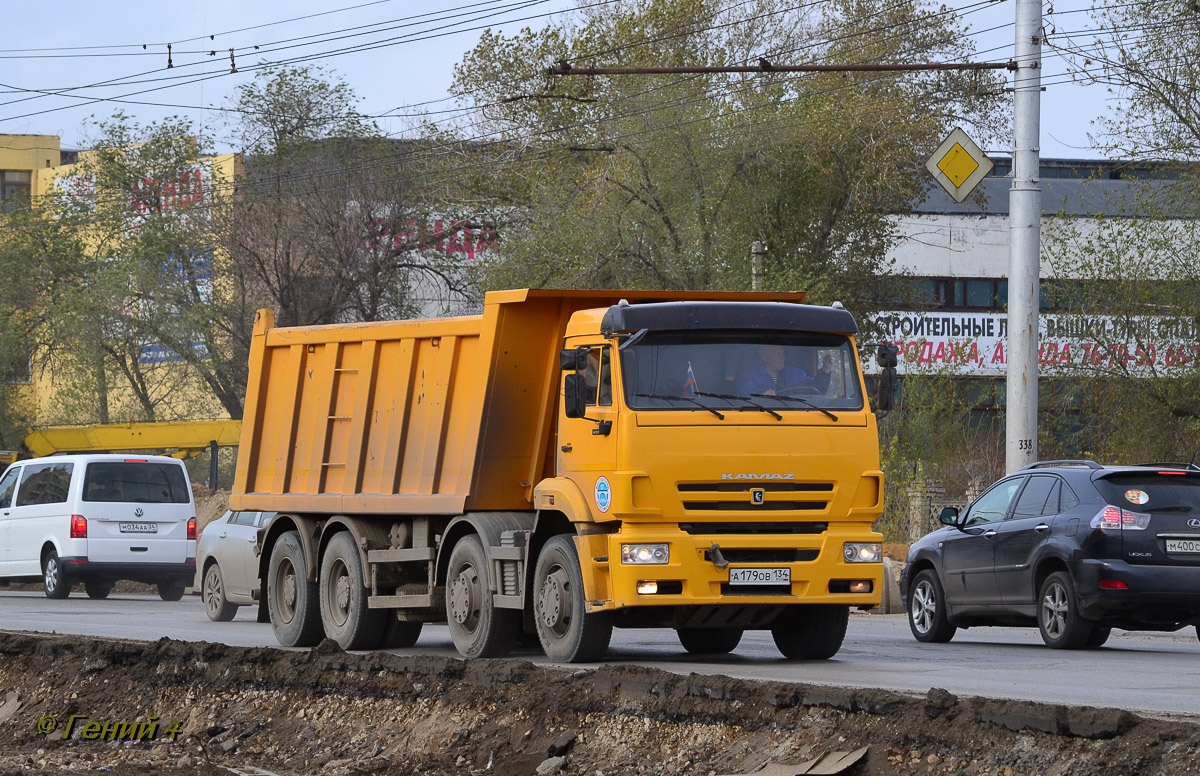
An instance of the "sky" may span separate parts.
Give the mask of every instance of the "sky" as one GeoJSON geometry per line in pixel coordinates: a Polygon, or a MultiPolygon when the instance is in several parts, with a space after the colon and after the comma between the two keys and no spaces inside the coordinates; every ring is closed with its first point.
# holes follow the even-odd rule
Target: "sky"
{"type": "MultiPolygon", "coordinates": [[[[307,63],[328,68],[346,81],[361,99],[358,108],[391,133],[402,134],[413,111],[438,111],[456,107],[448,97],[454,66],[475,44],[487,26],[507,34],[549,23],[576,5],[572,0],[257,0],[193,0],[187,3],[118,4],[107,0],[59,0],[6,9],[4,49],[0,49],[0,133],[60,135],[64,148],[86,148],[95,131],[87,128],[88,117],[105,118],[120,109],[143,124],[170,115],[183,115],[204,126],[221,118],[217,107],[230,105],[237,85],[252,79],[254,66],[289,57],[315,57],[307,63]],[[230,47],[238,73],[231,72],[230,47]]],[[[1046,51],[1043,62],[1042,158],[1098,158],[1088,137],[1092,121],[1111,107],[1103,88],[1070,82],[1061,59],[1046,51]]],[[[1015,0],[953,0],[947,4],[959,10],[980,53],[975,60],[1005,60],[1012,55],[1015,0]]],[[[1045,6],[1047,29],[1076,31],[1088,28],[1090,0],[1058,0],[1045,6]]],[[[1010,148],[984,148],[989,153],[1009,153],[1010,148]]]]}

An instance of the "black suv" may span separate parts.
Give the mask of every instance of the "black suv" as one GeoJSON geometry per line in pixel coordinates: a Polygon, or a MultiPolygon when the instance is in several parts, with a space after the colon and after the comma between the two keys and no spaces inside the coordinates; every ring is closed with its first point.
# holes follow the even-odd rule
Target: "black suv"
{"type": "Polygon", "coordinates": [[[1102,646],[1112,629],[1172,631],[1200,623],[1200,468],[1190,464],[1142,464],[1131,466],[1102,466],[1092,461],[1038,462],[998,481],[960,514],[953,506],[942,510],[938,520],[947,526],[926,535],[912,545],[899,584],[913,635],[922,642],[948,642],[959,628],[982,625],[1037,625],[1048,647],[1072,649],[1102,646]]]}

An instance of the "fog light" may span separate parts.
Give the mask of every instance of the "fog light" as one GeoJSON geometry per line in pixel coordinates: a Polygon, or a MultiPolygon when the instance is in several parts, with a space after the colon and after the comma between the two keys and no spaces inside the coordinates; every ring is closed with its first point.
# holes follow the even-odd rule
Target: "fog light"
{"type": "Polygon", "coordinates": [[[879,563],[882,559],[882,545],[879,543],[844,543],[844,558],[847,563],[879,563]]]}
{"type": "Polygon", "coordinates": [[[639,595],[653,595],[658,593],[658,583],[655,581],[639,581],[636,586],[636,590],[639,595]]]}
{"type": "Polygon", "coordinates": [[[622,556],[622,564],[651,565],[666,565],[669,561],[669,544],[622,544],[621,548],[622,556]]]}
{"type": "Polygon", "coordinates": [[[1100,580],[1099,585],[1100,589],[1112,589],[1123,590],[1128,589],[1127,585],[1124,581],[1118,580],[1100,580]]]}
{"type": "Polygon", "coordinates": [[[854,593],[870,593],[872,590],[872,582],[868,580],[859,580],[857,581],[851,581],[849,587],[849,592],[854,593]]]}

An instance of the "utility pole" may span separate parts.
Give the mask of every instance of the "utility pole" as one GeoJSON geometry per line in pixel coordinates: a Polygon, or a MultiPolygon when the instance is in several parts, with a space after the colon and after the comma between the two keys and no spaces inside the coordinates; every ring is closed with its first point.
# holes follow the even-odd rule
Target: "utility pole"
{"type": "Polygon", "coordinates": [[[1006,427],[1006,471],[1011,473],[1037,460],[1038,359],[1041,195],[1040,182],[1040,123],[1042,18],[1040,0],[1016,0],[1016,30],[1014,57],[1017,66],[1014,78],[1014,141],[1012,179],[1010,194],[1010,243],[1007,330],[1006,427]]]}
{"type": "Polygon", "coordinates": [[[762,262],[762,258],[767,250],[763,241],[754,241],[752,248],[752,291],[757,292],[761,290],[762,262]]]}

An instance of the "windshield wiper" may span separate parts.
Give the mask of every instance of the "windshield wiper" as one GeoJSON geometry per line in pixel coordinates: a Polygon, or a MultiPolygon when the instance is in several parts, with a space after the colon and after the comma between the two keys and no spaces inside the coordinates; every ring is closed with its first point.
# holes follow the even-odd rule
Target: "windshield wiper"
{"type": "Polygon", "coordinates": [[[1155,512],[1177,511],[1178,512],[1193,512],[1193,506],[1186,504],[1174,504],[1172,505],[1166,505],[1147,508],[1141,511],[1148,513],[1155,512]]]}
{"type": "Polygon", "coordinates": [[[794,401],[799,402],[807,406],[824,414],[834,421],[838,421],[838,417],[830,411],[815,404],[801,397],[793,396],[782,396],[775,394],[765,394],[760,393],[752,395],[756,397],[771,398],[783,401],[794,401]]]}
{"type": "Polygon", "coordinates": [[[728,401],[737,400],[744,401],[760,411],[766,412],[781,421],[784,417],[775,411],[768,408],[749,399],[748,397],[721,393],[713,393],[696,391],[697,395],[724,399],[728,401]]]}
{"type": "Polygon", "coordinates": [[[642,393],[634,393],[635,397],[647,398],[665,400],[679,400],[688,401],[705,410],[709,411],[723,421],[726,417],[714,408],[708,406],[691,397],[642,393]]]}

